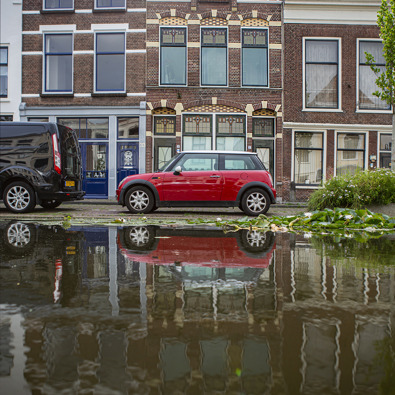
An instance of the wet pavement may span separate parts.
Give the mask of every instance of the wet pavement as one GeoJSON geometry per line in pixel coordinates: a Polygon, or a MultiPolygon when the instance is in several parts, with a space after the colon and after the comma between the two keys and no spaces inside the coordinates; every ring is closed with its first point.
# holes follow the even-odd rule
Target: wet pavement
{"type": "MultiPolygon", "coordinates": [[[[6,220],[0,217],[0,387],[3,394],[215,394],[356,394],[391,393],[395,387],[393,371],[395,367],[395,235],[387,235],[361,243],[347,237],[304,234],[261,232],[246,230],[229,233],[213,228],[200,231],[190,227],[126,226],[72,226],[68,228],[18,220],[6,220]]],[[[118,208],[103,204],[110,211],[118,208]]]]}
{"type": "MultiPolygon", "coordinates": [[[[16,215],[7,211],[3,203],[0,203],[0,219],[11,219],[18,218],[32,220],[46,220],[50,219],[57,220],[62,220],[65,216],[69,216],[77,218],[96,219],[100,218],[108,220],[122,218],[138,218],[143,216],[130,213],[127,208],[118,205],[115,199],[87,199],[82,201],[64,203],[56,209],[45,209],[37,205],[34,211],[30,213],[20,214],[16,215]]],[[[202,208],[160,208],[154,212],[143,215],[148,218],[159,219],[165,221],[167,220],[196,218],[215,219],[219,217],[223,219],[235,219],[245,217],[245,214],[237,208],[202,208]]],[[[277,204],[271,206],[266,216],[294,215],[306,211],[306,206],[303,204],[277,204]]]]}

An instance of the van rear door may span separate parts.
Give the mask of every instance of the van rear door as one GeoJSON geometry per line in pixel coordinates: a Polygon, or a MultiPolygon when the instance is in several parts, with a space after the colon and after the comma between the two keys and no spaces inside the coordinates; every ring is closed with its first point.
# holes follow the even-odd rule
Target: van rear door
{"type": "Polygon", "coordinates": [[[61,169],[62,175],[62,189],[65,191],[82,191],[82,178],[81,155],[80,149],[75,131],[67,127],[58,124],[59,138],[62,165],[61,169]]]}

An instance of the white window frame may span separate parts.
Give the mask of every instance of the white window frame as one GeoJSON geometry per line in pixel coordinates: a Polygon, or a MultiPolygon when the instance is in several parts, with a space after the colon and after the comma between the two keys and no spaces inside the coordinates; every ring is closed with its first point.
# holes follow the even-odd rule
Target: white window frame
{"type": "Polygon", "coordinates": [[[7,63],[4,63],[0,65],[2,66],[6,66],[7,68],[7,87],[6,85],[7,94],[3,96],[0,96],[1,101],[5,101],[9,99],[10,98],[9,89],[10,84],[9,83],[9,69],[10,71],[9,62],[10,64],[9,57],[9,49],[10,49],[9,45],[4,45],[0,44],[0,46],[2,49],[6,49],[7,53],[7,63]]]}
{"type": "Polygon", "coordinates": [[[98,0],[94,0],[94,9],[97,10],[126,10],[127,2],[127,0],[124,0],[124,6],[118,7],[120,6],[112,7],[113,6],[107,7],[102,7],[98,6],[98,0]]]}
{"type": "Polygon", "coordinates": [[[382,150],[381,147],[381,137],[382,135],[386,135],[390,136],[391,142],[392,144],[392,133],[390,132],[380,132],[378,133],[377,134],[377,152],[378,154],[376,158],[376,164],[377,168],[383,168],[380,166],[381,160],[381,155],[388,152],[391,158],[391,149],[387,150],[382,150]]]}
{"type": "MultiPolygon", "coordinates": [[[[74,5],[74,0],[72,0],[72,6],[67,8],[46,8],[46,4],[47,0],[43,0],[43,10],[46,11],[50,11],[54,12],[61,11],[73,11],[74,9],[75,3],[74,5]]],[[[58,0],[59,2],[61,1],[59,0],[58,0]]]]}
{"type": "Polygon", "coordinates": [[[60,95],[65,94],[69,95],[74,93],[74,30],[61,30],[63,26],[59,26],[59,30],[42,30],[43,36],[43,49],[42,82],[42,93],[46,95],[60,95]],[[71,84],[71,91],[56,91],[46,90],[46,80],[47,76],[46,71],[46,35],[71,35],[72,43],[72,48],[71,55],[72,59],[71,84]]]}
{"type": "MultiPolygon", "coordinates": [[[[183,151],[184,135],[184,126],[185,124],[183,116],[194,115],[211,116],[211,123],[212,121],[211,130],[211,150],[218,150],[216,141],[218,136],[216,128],[217,121],[216,117],[217,115],[222,116],[244,116],[245,122],[244,149],[242,150],[246,151],[247,143],[247,113],[228,113],[222,112],[224,113],[201,112],[186,112],[182,114],[182,120],[181,118],[182,123],[181,144],[181,148],[183,151]]],[[[209,136],[205,135],[201,135],[204,137],[209,136]]]]}
{"type": "Polygon", "coordinates": [[[199,31],[200,37],[199,36],[200,48],[199,70],[200,86],[203,87],[208,87],[213,88],[218,87],[225,88],[229,86],[229,30],[227,26],[218,26],[212,25],[214,26],[201,26],[199,31]],[[214,85],[202,84],[202,54],[203,48],[207,48],[203,45],[202,40],[202,30],[204,30],[205,29],[221,29],[226,31],[226,84],[222,85],[214,85]]]}
{"type": "Polygon", "coordinates": [[[127,29],[114,29],[109,26],[108,28],[94,30],[94,74],[93,79],[94,77],[93,85],[95,94],[121,94],[126,93],[126,67],[127,65],[126,60],[127,50],[126,52],[127,34],[127,29]],[[123,90],[108,90],[110,91],[97,90],[97,34],[124,34],[124,65],[123,86],[123,90]]]}
{"type": "Polygon", "coordinates": [[[177,86],[175,87],[182,86],[187,86],[188,84],[188,27],[184,25],[185,26],[173,26],[163,25],[165,26],[160,26],[159,37],[159,86],[168,87],[177,86]],[[177,28],[175,29],[184,28],[185,30],[185,36],[186,40],[185,45],[185,60],[186,58],[185,67],[185,84],[179,84],[175,85],[171,84],[162,84],[161,77],[161,73],[162,61],[161,57],[162,53],[162,49],[161,40],[162,35],[161,31],[166,28],[177,28]]]}
{"type": "MultiPolygon", "coordinates": [[[[356,66],[356,112],[361,113],[375,113],[392,114],[392,107],[391,105],[389,110],[381,109],[361,109],[360,107],[359,94],[359,85],[360,57],[360,42],[372,41],[375,42],[381,42],[383,41],[379,38],[359,38],[357,39],[356,48],[357,57],[356,66]]],[[[377,89],[379,89],[378,86],[377,89]]]]}
{"type": "Polygon", "coordinates": [[[338,150],[338,135],[341,134],[358,134],[358,135],[362,134],[365,136],[364,159],[364,166],[362,170],[366,170],[368,167],[368,156],[367,151],[369,143],[369,139],[368,141],[369,136],[368,132],[360,130],[354,130],[350,131],[344,130],[336,130],[334,136],[335,140],[334,141],[334,176],[338,175],[337,174],[337,159],[339,151],[338,150]]]}
{"type": "Polygon", "coordinates": [[[343,112],[342,107],[342,89],[341,91],[342,83],[342,56],[341,58],[342,50],[342,41],[340,37],[310,37],[306,36],[303,37],[302,60],[303,65],[302,68],[303,90],[303,94],[302,111],[311,112],[343,112]],[[306,41],[312,40],[325,41],[338,41],[338,104],[338,108],[310,108],[306,107],[306,64],[305,60],[306,56],[306,41]]]}
{"type": "MultiPolygon", "coordinates": [[[[326,161],[327,151],[327,130],[311,129],[307,127],[303,129],[296,129],[292,130],[292,135],[291,150],[292,154],[291,163],[291,181],[295,183],[295,133],[318,133],[322,134],[323,138],[322,157],[322,183],[325,183],[326,179],[326,169],[327,165],[326,161]]],[[[321,185],[313,184],[298,184],[294,187],[297,189],[317,189],[321,188],[321,185]]]]}
{"type": "Polygon", "coordinates": [[[270,86],[270,60],[269,39],[270,35],[269,34],[269,28],[265,27],[242,27],[240,30],[240,41],[241,47],[240,56],[241,74],[240,76],[241,86],[245,88],[252,88],[252,89],[256,88],[260,89],[269,88],[270,86]],[[243,30],[266,30],[267,32],[267,48],[266,46],[267,52],[267,85],[244,85],[243,82],[243,65],[244,67],[243,60],[243,30]]]}

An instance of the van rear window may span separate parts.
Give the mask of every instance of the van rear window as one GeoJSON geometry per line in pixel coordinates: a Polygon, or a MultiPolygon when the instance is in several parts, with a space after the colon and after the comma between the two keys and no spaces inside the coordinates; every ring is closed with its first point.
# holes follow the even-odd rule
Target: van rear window
{"type": "Polygon", "coordinates": [[[45,133],[46,129],[44,126],[38,125],[30,125],[26,126],[20,125],[9,125],[2,127],[0,123],[0,136],[3,138],[18,137],[23,136],[36,135],[40,135],[44,133],[45,133]]]}

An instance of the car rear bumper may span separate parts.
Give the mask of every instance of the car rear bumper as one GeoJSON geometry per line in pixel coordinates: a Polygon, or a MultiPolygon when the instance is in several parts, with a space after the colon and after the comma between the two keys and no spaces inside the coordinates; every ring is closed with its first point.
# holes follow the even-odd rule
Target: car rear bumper
{"type": "Polygon", "coordinates": [[[39,200],[55,200],[64,201],[83,200],[85,193],[85,191],[69,191],[65,192],[61,191],[55,192],[42,191],[37,193],[39,200]]]}

